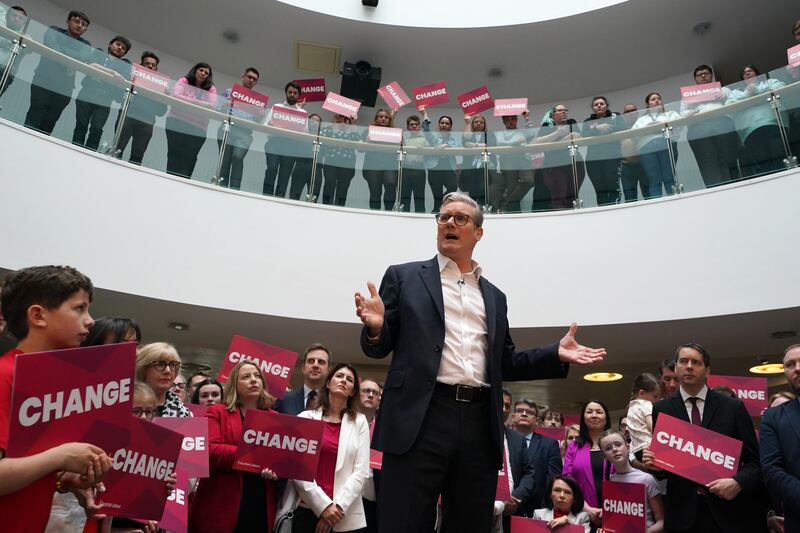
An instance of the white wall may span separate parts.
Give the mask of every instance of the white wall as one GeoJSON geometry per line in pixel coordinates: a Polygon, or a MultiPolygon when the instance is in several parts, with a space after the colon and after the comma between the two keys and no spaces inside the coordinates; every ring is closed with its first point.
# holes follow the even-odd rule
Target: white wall
{"type": "MultiPolygon", "coordinates": [[[[435,227],[430,215],[422,216],[338,209],[259,197],[165,176],[80,150],[61,142],[0,121],[0,146],[5,154],[0,181],[0,227],[4,228],[0,253],[0,267],[12,269],[43,263],[73,264],[90,275],[99,287],[165,300],[272,315],[338,322],[355,322],[352,299],[354,290],[365,290],[367,279],[378,282],[388,264],[433,257],[435,250],[435,227]]],[[[485,267],[485,275],[508,293],[512,327],[560,326],[574,319],[583,324],[617,324],[722,315],[799,306],[800,296],[797,272],[800,253],[795,245],[800,218],[796,205],[800,184],[794,172],[636,205],[549,214],[490,217],[475,257],[485,267]]]]}

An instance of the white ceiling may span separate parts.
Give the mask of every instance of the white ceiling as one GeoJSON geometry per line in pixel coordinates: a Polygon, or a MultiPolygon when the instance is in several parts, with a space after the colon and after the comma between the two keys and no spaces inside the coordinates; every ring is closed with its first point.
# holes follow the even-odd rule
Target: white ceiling
{"type": "MultiPolygon", "coordinates": [[[[115,2],[104,0],[52,0],[65,9],[82,9],[92,16],[92,21],[188,61],[207,61],[219,71],[236,76],[246,64],[260,66],[263,84],[280,88],[287,80],[315,75],[294,70],[294,41],[305,40],[341,46],[343,61],[365,60],[382,67],[384,81],[400,80],[406,88],[445,79],[454,95],[487,83],[496,98],[528,96],[532,103],[549,103],[614,91],[689,72],[700,62],[716,65],[725,82],[733,82],[740,66],[753,62],[765,71],[786,63],[785,49],[792,44],[790,28],[797,15],[796,0],[773,0],[766,2],[738,0],[632,0],[596,11],[550,21],[501,27],[462,29],[413,28],[348,20],[298,8],[273,0],[190,0],[115,2]],[[240,34],[240,41],[233,45],[222,38],[222,31],[233,28],[240,34]],[[711,30],[702,37],[691,31],[698,22],[711,22],[711,30]],[[487,70],[498,66],[504,71],[502,78],[487,79],[487,70]]],[[[328,78],[329,88],[338,90],[338,79],[328,78]]]]}

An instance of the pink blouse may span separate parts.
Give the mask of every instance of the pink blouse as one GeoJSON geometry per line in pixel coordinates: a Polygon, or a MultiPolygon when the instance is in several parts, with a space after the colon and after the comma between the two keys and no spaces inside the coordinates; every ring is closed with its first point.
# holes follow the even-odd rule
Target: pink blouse
{"type": "MultiPolygon", "coordinates": [[[[216,103],[216,88],[212,85],[208,90],[204,90],[189,84],[188,80],[182,76],[176,83],[172,91],[172,96],[196,104],[208,107],[213,107],[216,103]]],[[[186,108],[175,106],[171,106],[168,116],[177,119],[204,130],[208,127],[208,119],[201,112],[186,108]]]]}

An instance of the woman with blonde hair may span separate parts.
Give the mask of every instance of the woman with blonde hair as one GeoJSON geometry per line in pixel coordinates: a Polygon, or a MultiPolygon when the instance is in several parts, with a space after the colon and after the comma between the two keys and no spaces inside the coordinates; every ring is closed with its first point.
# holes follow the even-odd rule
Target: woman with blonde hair
{"type": "MultiPolygon", "coordinates": [[[[375,210],[379,210],[382,202],[385,210],[391,211],[396,201],[398,175],[397,170],[397,155],[393,152],[367,150],[363,162],[362,174],[368,185],[369,191],[369,208],[375,210]]],[[[394,127],[394,120],[395,112],[379,107],[370,125],[382,127],[394,127]]],[[[365,140],[368,132],[364,131],[363,140],[365,140]]]]}
{"type": "Polygon", "coordinates": [[[276,475],[268,468],[257,474],[233,469],[237,447],[243,431],[243,422],[248,409],[270,411],[275,400],[267,393],[264,377],[256,364],[248,361],[241,361],[234,367],[225,385],[225,403],[210,406],[205,416],[209,419],[209,455],[210,477],[201,479],[189,512],[189,530],[198,533],[223,533],[261,531],[270,531],[275,517],[276,499],[276,475]]]}
{"type": "Polygon", "coordinates": [[[168,343],[162,342],[158,342],[144,345],[137,351],[136,364],[136,379],[145,383],[150,386],[156,395],[157,403],[156,416],[173,417],[193,417],[192,413],[185,406],[177,394],[172,391],[174,381],[180,370],[182,363],[179,355],[175,347],[168,343]]]}

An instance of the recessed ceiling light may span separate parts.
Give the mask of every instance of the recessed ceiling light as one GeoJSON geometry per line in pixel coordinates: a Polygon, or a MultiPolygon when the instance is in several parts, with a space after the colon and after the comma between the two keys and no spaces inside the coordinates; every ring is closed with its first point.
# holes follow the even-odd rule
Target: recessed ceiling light
{"type": "Polygon", "coordinates": [[[784,369],[782,363],[763,363],[750,368],[749,371],[755,374],[778,374],[783,373],[784,369]]]}
{"type": "Polygon", "coordinates": [[[189,329],[189,325],[185,323],[175,322],[169,322],[168,327],[177,331],[185,331],[189,329]]]}
{"type": "Polygon", "coordinates": [[[607,382],[616,381],[622,379],[623,375],[619,373],[613,372],[598,372],[584,375],[582,379],[593,382],[607,382]]]}

